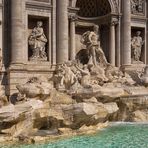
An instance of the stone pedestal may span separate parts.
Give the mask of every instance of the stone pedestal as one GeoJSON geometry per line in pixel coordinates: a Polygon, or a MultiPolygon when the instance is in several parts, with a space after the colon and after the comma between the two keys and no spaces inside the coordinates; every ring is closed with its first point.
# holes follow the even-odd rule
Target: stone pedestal
{"type": "Polygon", "coordinates": [[[7,92],[6,92],[8,96],[11,95],[13,95],[18,92],[16,86],[18,84],[22,84],[26,83],[29,78],[34,77],[46,77],[48,78],[52,77],[53,74],[55,69],[53,66],[52,68],[49,62],[29,62],[25,64],[12,64],[7,71],[8,75],[8,85],[6,89],[7,89],[7,92]]]}
{"type": "Polygon", "coordinates": [[[143,70],[146,65],[144,64],[138,64],[138,67],[137,64],[133,64],[131,65],[125,65],[121,66],[121,69],[126,72],[131,71],[138,71],[139,72],[143,70]]]}

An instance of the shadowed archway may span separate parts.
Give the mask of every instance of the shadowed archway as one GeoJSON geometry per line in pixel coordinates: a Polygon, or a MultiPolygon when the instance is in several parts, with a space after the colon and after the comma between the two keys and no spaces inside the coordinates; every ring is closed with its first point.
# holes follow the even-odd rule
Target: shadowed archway
{"type": "MultiPolygon", "coordinates": [[[[94,25],[98,25],[99,27],[99,33],[98,31],[99,36],[100,44],[103,50],[108,61],[110,61],[110,48],[112,47],[111,40],[111,35],[115,35],[115,25],[114,27],[114,31],[112,34],[110,28],[111,28],[110,25],[113,18],[114,17],[112,11],[113,11],[111,3],[114,0],[77,0],[76,4],[76,8],[80,8],[79,9],[77,12],[78,18],[76,29],[76,42],[77,42],[76,46],[76,50],[78,54],[77,57],[79,54],[81,58],[81,53],[84,55],[84,52],[79,52],[81,49],[85,49],[86,47],[80,43],[80,40],[83,33],[89,30],[89,31],[93,31],[93,27],[94,25]]],[[[115,45],[115,41],[114,40],[113,45],[115,45]]]]}
{"type": "MultiPolygon", "coordinates": [[[[118,2],[117,4],[116,0],[101,0],[104,1],[108,1],[109,4],[111,8],[111,13],[118,13],[119,9],[118,11],[118,2]]],[[[76,7],[78,1],[82,1],[80,0],[71,0],[72,2],[71,1],[72,7],[76,7]]],[[[89,1],[91,0],[87,0],[89,1]]],[[[84,1],[85,1],[86,0],[84,0],[84,1]]]]}
{"type": "Polygon", "coordinates": [[[81,17],[96,17],[103,16],[107,14],[111,13],[111,9],[110,4],[108,1],[109,0],[77,0],[76,7],[80,9],[78,12],[78,15],[81,17]]]}

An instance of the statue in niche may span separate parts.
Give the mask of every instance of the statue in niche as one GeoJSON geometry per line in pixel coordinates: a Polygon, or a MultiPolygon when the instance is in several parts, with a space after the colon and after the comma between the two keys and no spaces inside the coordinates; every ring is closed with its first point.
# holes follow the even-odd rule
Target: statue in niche
{"type": "Polygon", "coordinates": [[[144,13],[144,0],[131,0],[131,10],[132,14],[144,13]]]}
{"type": "Polygon", "coordinates": [[[136,34],[137,35],[133,37],[131,43],[132,56],[132,60],[135,61],[139,62],[140,60],[142,47],[144,43],[144,41],[143,41],[141,36],[139,35],[141,35],[141,31],[137,31],[136,34]]]}
{"type": "Polygon", "coordinates": [[[99,27],[96,25],[94,25],[94,31],[89,31],[85,32],[82,36],[81,42],[85,45],[86,45],[86,49],[88,50],[89,59],[88,64],[91,65],[92,65],[96,66],[98,63],[104,65],[102,66],[106,66],[107,62],[106,58],[103,51],[100,46],[99,36],[98,33],[99,27]]]}
{"type": "Polygon", "coordinates": [[[30,56],[30,60],[47,60],[47,56],[46,54],[45,47],[47,43],[47,39],[44,33],[43,27],[41,26],[43,26],[43,22],[42,21],[38,21],[37,23],[37,27],[34,28],[29,36],[28,41],[30,47],[33,51],[33,53],[31,57],[30,56]]]}

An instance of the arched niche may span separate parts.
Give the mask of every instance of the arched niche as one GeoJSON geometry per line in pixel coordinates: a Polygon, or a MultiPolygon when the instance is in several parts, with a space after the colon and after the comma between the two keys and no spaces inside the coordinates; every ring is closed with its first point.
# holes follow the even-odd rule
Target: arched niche
{"type": "Polygon", "coordinates": [[[110,38],[110,25],[114,18],[115,11],[116,12],[118,12],[117,8],[118,8],[117,4],[115,0],[75,0],[71,1],[73,2],[72,5],[80,9],[77,11],[78,19],[76,27],[76,53],[78,53],[81,49],[85,49],[86,47],[80,42],[82,34],[87,31],[93,31],[93,27],[94,25],[98,25],[99,27],[99,33],[101,46],[103,49],[108,60],[109,62],[110,56],[110,47],[111,43],[110,38]]]}
{"type": "Polygon", "coordinates": [[[88,18],[103,16],[107,14],[111,13],[111,8],[109,3],[108,0],[77,0],[76,5],[77,8],[79,8],[78,15],[78,16],[88,18]]]}
{"type": "MultiPolygon", "coordinates": [[[[110,5],[111,9],[111,13],[118,13],[119,9],[118,11],[118,4],[116,0],[101,0],[104,1],[108,1],[108,2],[110,5]]],[[[72,0],[72,7],[76,7],[78,1],[82,1],[80,0],[72,0]]],[[[93,0],[96,1],[98,0],[93,0]]]]}

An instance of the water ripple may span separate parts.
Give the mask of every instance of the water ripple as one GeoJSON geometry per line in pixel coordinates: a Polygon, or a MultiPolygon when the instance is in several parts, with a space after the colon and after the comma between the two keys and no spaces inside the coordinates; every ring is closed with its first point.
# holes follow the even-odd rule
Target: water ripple
{"type": "Polygon", "coordinates": [[[82,136],[74,137],[70,139],[61,140],[51,143],[36,145],[32,145],[8,146],[9,145],[5,146],[0,145],[0,148],[148,148],[148,124],[115,124],[114,125],[94,135],[88,136],[82,136]]]}

